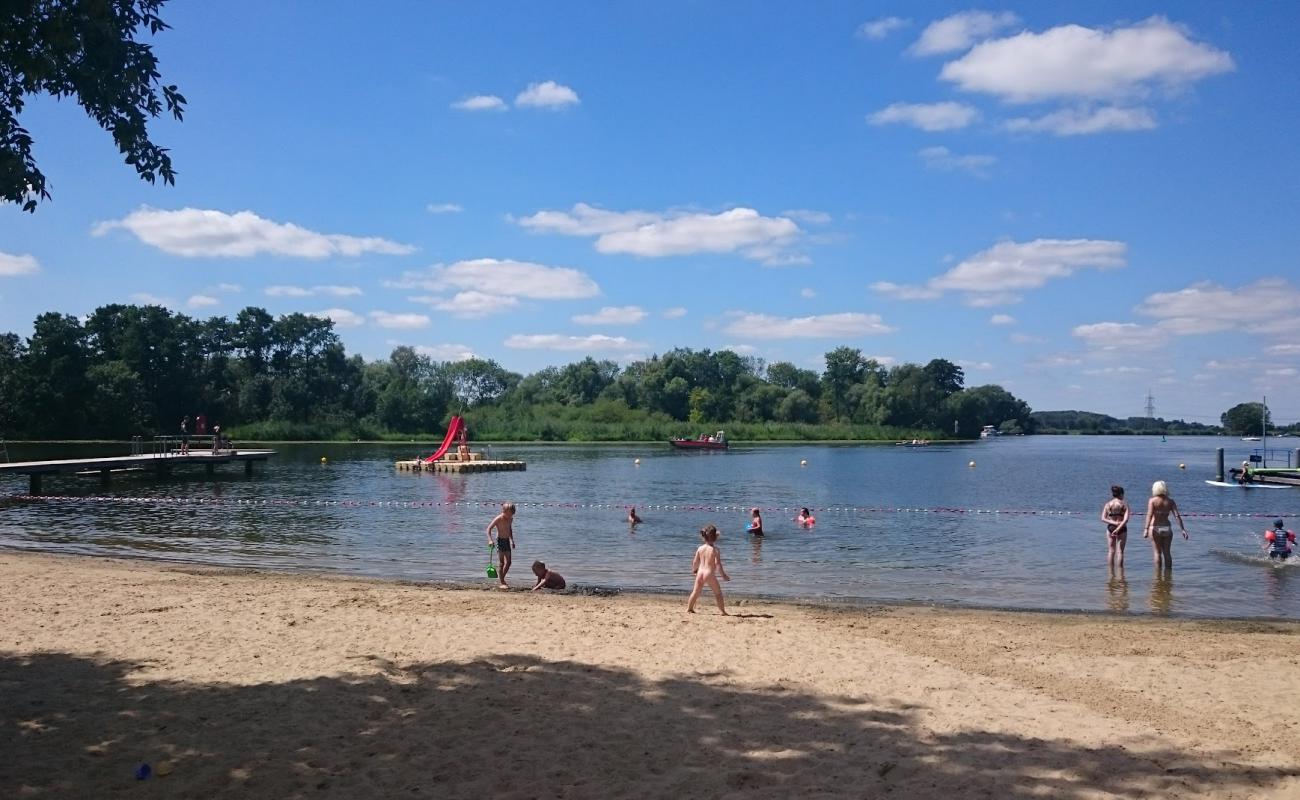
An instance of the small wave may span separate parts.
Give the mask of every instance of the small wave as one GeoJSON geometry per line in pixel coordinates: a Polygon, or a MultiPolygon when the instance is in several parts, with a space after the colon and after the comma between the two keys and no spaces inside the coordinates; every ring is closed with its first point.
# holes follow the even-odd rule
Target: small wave
{"type": "Polygon", "coordinates": [[[1265,566],[1279,569],[1286,568],[1300,568],[1300,555],[1294,554],[1287,560],[1270,559],[1266,553],[1257,553],[1253,554],[1214,549],[1210,553],[1224,560],[1236,563],[1265,566]]]}

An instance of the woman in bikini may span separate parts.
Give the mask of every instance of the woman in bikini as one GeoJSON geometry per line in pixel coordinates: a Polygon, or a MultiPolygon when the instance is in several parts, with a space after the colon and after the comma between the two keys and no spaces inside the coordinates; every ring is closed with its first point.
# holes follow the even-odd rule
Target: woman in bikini
{"type": "Polygon", "coordinates": [[[1173,534],[1170,518],[1171,513],[1175,517],[1185,540],[1190,539],[1175,501],[1169,498],[1167,484],[1163,481],[1156,481],[1152,487],[1152,496],[1148,503],[1144,538],[1152,538],[1154,562],[1157,571],[1163,570],[1171,570],[1173,565],[1171,550],[1173,534]]]}
{"type": "Polygon", "coordinates": [[[1124,488],[1117,485],[1111,485],[1112,498],[1103,506],[1100,519],[1107,525],[1107,561],[1109,569],[1113,572],[1117,566],[1122,572],[1124,565],[1124,553],[1127,537],[1127,526],[1131,513],[1130,508],[1124,499],[1124,488]]]}

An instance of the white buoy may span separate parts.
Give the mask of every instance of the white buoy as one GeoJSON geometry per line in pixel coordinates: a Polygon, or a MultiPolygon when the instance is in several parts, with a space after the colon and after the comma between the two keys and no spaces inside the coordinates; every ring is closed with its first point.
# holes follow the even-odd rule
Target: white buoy
{"type": "Polygon", "coordinates": [[[1185,470],[1186,468],[1185,464],[1183,463],[1178,464],[1180,470],[1185,470]]]}
{"type": "Polygon", "coordinates": [[[976,467],[976,462],[973,460],[969,462],[968,467],[972,468],[976,467]]]}
{"type": "Polygon", "coordinates": [[[640,458],[636,458],[634,461],[635,466],[636,465],[640,465],[641,461],[641,459],[640,458]]]}
{"type": "Polygon", "coordinates": [[[320,459],[320,463],[325,465],[328,461],[327,457],[322,456],[320,459]]]}
{"type": "Polygon", "coordinates": [[[801,467],[806,466],[807,466],[807,460],[805,459],[800,462],[801,467]]]}

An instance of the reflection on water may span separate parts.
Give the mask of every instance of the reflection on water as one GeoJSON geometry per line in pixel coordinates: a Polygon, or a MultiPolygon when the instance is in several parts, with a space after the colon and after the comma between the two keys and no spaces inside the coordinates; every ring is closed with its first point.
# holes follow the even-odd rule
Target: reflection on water
{"type": "Polygon", "coordinates": [[[1152,613],[1158,615],[1167,615],[1171,612],[1173,605],[1173,570],[1164,570],[1154,572],[1149,598],[1149,608],[1152,613]]]}
{"type": "Polygon", "coordinates": [[[1129,600],[1128,583],[1122,569],[1117,572],[1111,574],[1107,583],[1107,606],[1111,611],[1119,613],[1127,613],[1130,607],[1129,600]]]}
{"type": "MultiPolygon", "coordinates": [[[[791,596],[954,603],[1000,607],[1108,610],[1112,612],[1300,618],[1300,567],[1272,565],[1260,556],[1257,518],[1300,516],[1300,492],[1240,492],[1208,487],[1216,447],[1241,448],[1240,441],[1190,437],[1166,442],[1140,437],[1005,437],[968,445],[911,449],[871,446],[736,446],[728,453],[684,454],[657,443],[631,446],[492,446],[494,456],[527,460],[528,471],[466,475],[397,472],[392,464],[429,448],[418,445],[329,444],[277,445],[280,454],[249,478],[236,469],[163,478],[133,474],[101,487],[97,481],[64,477],[47,479],[46,490],[69,498],[58,502],[0,502],[0,546],[91,554],[120,554],[225,565],[317,570],[417,580],[481,580],[486,528],[502,500],[517,502],[521,560],[542,559],[576,583],[679,591],[703,524],[718,525],[736,591],[791,596]],[[1196,533],[1191,542],[1177,541],[1179,589],[1143,569],[1109,577],[1096,519],[1112,484],[1143,487],[1165,479],[1196,533]],[[765,508],[766,537],[745,537],[749,507],[765,508]],[[806,505],[819,519],[815,530],[800,529],[792,519],[806,505]],[[627,507],[635,505],[645,522],[632,529],[626,522],[627,507]]],[[[122,446],[25,446],[15,459],[113,454],[122,446]]],[[[0,477],[0,495],[25,493],[26,481],[0,477]]],[[[1141,510],[1141,492],[1131,491],[1131,503],[1141,510]]]]}

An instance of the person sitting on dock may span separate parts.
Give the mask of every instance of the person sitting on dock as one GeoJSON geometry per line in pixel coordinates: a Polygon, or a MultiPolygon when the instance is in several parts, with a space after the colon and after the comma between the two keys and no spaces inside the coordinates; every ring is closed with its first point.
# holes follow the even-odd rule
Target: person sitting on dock
{"type": "Polygon", "coordinates": [[[1273,529],[1265,532],[1264,536],[1268,550],[1268,555],[1271,560],[1285,561],[1292,555],[1292,545],[1297,542],[1296,533],[1284,529],[1284,523],[1283,519],[1276,519],[1273,525],[1273,529]]]}

